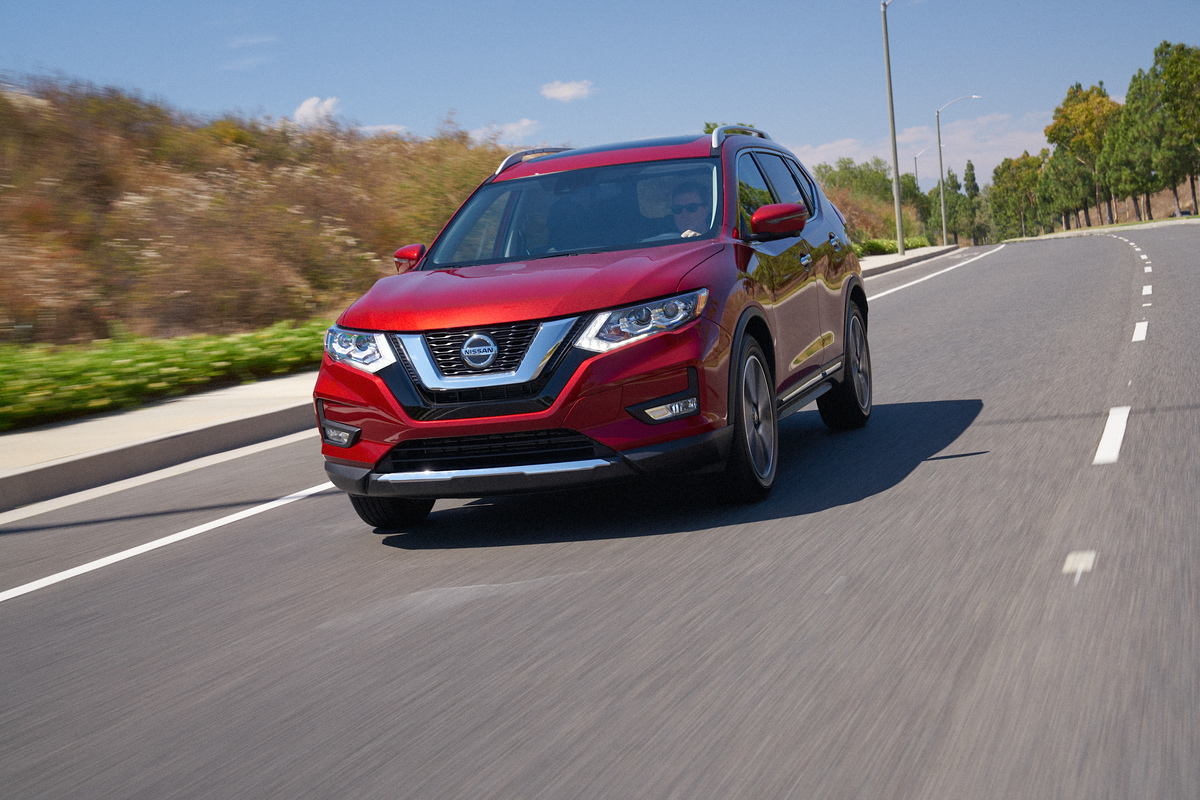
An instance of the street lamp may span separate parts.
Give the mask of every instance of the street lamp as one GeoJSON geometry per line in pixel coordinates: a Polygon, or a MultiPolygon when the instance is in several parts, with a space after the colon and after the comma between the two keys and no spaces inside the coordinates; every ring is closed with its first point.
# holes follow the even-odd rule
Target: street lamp
{"type": "Polygon", "coordinates": [[[884,45],[885,65],[888,99],[890,132],[892,153],[893,181],[893,188],[898,254],[904,256],[905,250],[901,209],[901,188],[898,164],[898,157],[894,113],[886,12],[888,5],[894,0],[881,0],[881,9],[884,45]]]}
{"type": "MultiPolygon", "coordinates": [[[[930,145],[917,153],[914,157],[914,179],[918,194],[921,192],[919,184],[918,160],[921,155],[929,149],[930,149],[935,145],[930,145]]],[[[922,226],[922,235],[927,235],[927,228],[923,221],[922,226]]]]}
{"type": "Polygon", "coordinates": [[[914,177],[917,187],[918,192],[920,191],[919,184],[919,177],[917,165],[917,159],[925,152],[933,147],[935,145],[930,145],[917,153],[914,157],[914,177]]]}
{"type": "Polygon", "coordinates": [[[970,99],[981,99],[980,95],[970,95],[957,98],[940,107],[935,114],[937,129],[937,141],[939,152],[939,187],[941,202],[942,230],[942,244],[944,247],[947,243],[947,228],[944,189],[944,176],[940,132],[940,112],[950,105],[961,100],[970,99]]]}

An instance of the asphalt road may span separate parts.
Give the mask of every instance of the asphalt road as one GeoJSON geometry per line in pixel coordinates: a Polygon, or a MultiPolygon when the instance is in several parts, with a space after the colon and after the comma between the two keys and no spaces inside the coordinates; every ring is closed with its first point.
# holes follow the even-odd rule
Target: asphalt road
{"type": "Polygon", "coordinates": [[[868,280],[876,408],[865,430],[835,436],[807,409],[780,425],[785,452],[775,493],[758,506],[724,507],[700,484],[439,503],[428,521],[404,534],[377,534],[359,522],[345,497],[330,489],[261,510],[262,504],[325,483],[315,436],[0,526],[0,592],[184,531],[195,535],[0,602],[0,796],[18,798],[167,797],[506,798],[1050,798],[1200,797],[1200,498],[1200,356],[1200,228],[1176,227],[1107,235],[971,249],[868,280]],[[195,533],[198,527],[250,508],[260,513],[195,533]]]}

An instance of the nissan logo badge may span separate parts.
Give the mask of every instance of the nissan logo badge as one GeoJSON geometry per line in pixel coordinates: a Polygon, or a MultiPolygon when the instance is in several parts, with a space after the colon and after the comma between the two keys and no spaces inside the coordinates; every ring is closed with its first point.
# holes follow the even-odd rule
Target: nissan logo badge
{"type": "Polygon", "coordinates": [[[463,360],[470,368],[483,369],[488,367],[496,360],[498,353],[498,347],[493,339],[485,334],[475,333],[468,337],[463,344],[460,352],[463,360]]]}

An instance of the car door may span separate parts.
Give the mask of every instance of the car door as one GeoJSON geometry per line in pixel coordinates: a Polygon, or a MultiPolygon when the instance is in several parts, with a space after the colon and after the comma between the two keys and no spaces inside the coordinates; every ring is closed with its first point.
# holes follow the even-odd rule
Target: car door
{"type": "Polygon", "coordinates": [[[817,293],[824,333],[826,361],[832,360],[842,354],[845,325],[847,281],[856,262],[844,225],[828,200],[823,199],[812,178],[802,166],[790,159],[784,159],[801,189],[808,199],[810,214],[805,233],[812,250],[813,266],[819,289],[817,293]]]}
{"type": "MultiPolygon", "coordinates": [[[[818,289],[812,249],[806,237],[807,230],[800,235],[767,241],[750,242],[750,246],[768,278],[772,296],[768,310],[775,337],[775,359],[777,391],[782,394],[820,368],[825,344],[819,310],[818,289]]],[[[777,154],[761,152],[743,152],[737,160],[738,180],[739,228],[744,238],[749,236],[751,215],[761,205],[777,202],[797,202],[798,186],[777,154]],[[764,173],[779,172],[778,180],[769,182],[764,173]],[[773,191],[772,184],[778,182],[782,187],[780,194],[773,191]]]]}

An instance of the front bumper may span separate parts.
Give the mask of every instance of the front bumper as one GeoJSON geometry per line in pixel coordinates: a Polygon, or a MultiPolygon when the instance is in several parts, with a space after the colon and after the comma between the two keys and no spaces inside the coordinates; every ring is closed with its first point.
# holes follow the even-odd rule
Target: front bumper
{"type": "Polygon", "coordinates": [[[659,472],[680,472],[721,468],[728,451],[726,402],[729,334],[707,319],[599,356],[574,349],[560,362],[541,390],[546,399],[495,400],[485,397],[453,405],[422,405],[417,386],[398,370],[369,374],[325,359],[314,393],[328,473],[334,484],[353,494],[420,498],[465,497],[560,489],[622,480],[659,472]]]}

